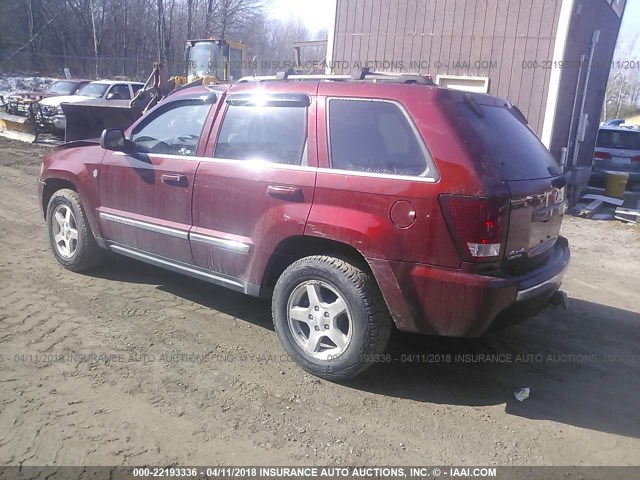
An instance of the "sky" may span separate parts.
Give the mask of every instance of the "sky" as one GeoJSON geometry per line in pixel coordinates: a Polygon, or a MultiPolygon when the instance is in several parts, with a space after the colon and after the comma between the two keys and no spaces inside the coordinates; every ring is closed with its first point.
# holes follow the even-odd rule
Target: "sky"
{"type": "Polygon", "coordinates": [[[336,0],[271,0],[269,9],[270,17],[277,18],[283,20],[290,18],[300,18],[304,22],[308,29],[315,33],[320,30],[324,29],[328,30],[333,20],[333,15],[332,6],[336,0]]]}
{"type": "MultiPolygon", "coordinates": [[[[270,0],[269,12],[271,17],[283,20],[290,18],[301,19],[309,29],[313,33],[323,29],[328,30],[333,18],[332,6],[336,0],[270,0]]],[[[620,49],[628,49],[627,44],[633,39],[640,34],[640,0],[627,0],[627,3],[619,36],[619,45],[620,49]]],[[[634,50],[633,54],[640,54],[640,39],[634,50]]]]}
{"type": "MultiPolygon", "coordinates": [[[[628,44],[640,36],[640,0],[627,0],[626,6],[618,39],[618,50],[626,50],[629,48],[628,44]]],[[[640,55],[640,39],[636,44],[632,53],[635,61],[637,56],[640,55]]],[[[620,51],[615,53],[622,53],[627,54],[627,52],[620,51]]]]}

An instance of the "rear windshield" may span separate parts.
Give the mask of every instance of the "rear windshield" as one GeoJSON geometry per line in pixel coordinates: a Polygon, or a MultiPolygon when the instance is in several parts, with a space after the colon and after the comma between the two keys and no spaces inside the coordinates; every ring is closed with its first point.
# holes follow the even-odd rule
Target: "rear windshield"
{"type": "Polygon", "coordinates": [[[493,106],[479,105],[480,111],[475,111],[468,105],[463,103],[458,106],[479,136],[489,154],[497,164],[505,181],[512,181],[545,178],[561,175],[561,170],[554,158],[530,129],[518,119],[511,109],[493,106]]]}
{"type": "Polygon", "coordinates": [[[597,138],[597,147],[615,149],[619,149],[640,150],[640,132],[617,130],[599,130],[597,138]]]}

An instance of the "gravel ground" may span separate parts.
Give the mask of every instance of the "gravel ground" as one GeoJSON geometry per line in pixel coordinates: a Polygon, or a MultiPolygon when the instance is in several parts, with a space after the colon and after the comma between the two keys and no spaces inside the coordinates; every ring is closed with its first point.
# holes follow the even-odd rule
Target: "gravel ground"
{"type": "Polygon", "coordinates": [[[464,340],[396,335],[389,350],[396,361],[375,366],[353,382],[339,386],[308,375],[284,359],[271,323],[270,304],[139,263],[116,258],[89,275],[71,273],[58,266],[48,249],[43,219],[36,202],[36,178],[45,148],[0,139],[0,465],[313,464],[349,465],[358,464],[621,465],[638,464],[640,447],[640,294],[640,230],[614,222],[601,222],[567,217],[562,229],[572,245],[573,260],[563,287],[570,297],[569,311],[549,311],[500,335],[474,340],[464,340]],[[519,404],[512,393],[522,386],[531,388],[531,397],[519,404]],[[487,361],[487,354],[500,355],[504,361],[487,361]]]}

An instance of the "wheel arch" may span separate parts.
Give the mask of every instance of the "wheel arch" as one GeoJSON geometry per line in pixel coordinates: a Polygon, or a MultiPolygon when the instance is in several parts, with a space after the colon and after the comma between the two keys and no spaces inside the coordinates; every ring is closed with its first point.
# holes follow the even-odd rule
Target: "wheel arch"
{"type": "Polygon", "coordinates": [[[284,270],[290,265],[301,258],[314,255],[327,255],[350,261],[356,266],[372,274],[371,269],[367,261],[360,251],[348,244],[331,239],[302,235],[287,237],[279,243],[272,253],[267,263],[260,287],[260,296],[266,298],[270,295],[278,279],[284,270]]]}
{"type": "Polygon", "coordinates": [[[42,197],[42,208],[43,214],[46,219],[47,208],[50,200],[54,193],[59,190],[64,189],[69,189],[78,192],[78,190],[74,183],[67,179],[59,178],[49,178],[43,181],[44,182],[42,197]]]}
{"type": "Polygon", "coordinates": [[[259,297],[264,298],[269,298],[279,277],[286,268],[298,259],[308,256],[317,255],[324,255],[333,256],[350,262],[370,274],[381,293],[394,324],[400,330],[415,331],[415,321],[389,262],[383,259],[367,259],[360,251],[351,245],[335,240],[319,237],[304,235],[289,237],[280,242],[272,254],[267,264],[259,290],[259,297]]]}
{"type": "Polygon", "coordinates": [[[49,176],[41,179],[42,186],[41,201],[41,206],[45,220],[49,202],[52,196],[58,191],[62,189],[69,189],[77,193],[80,197],[83,208],[87,217],[88,222],[94,236],[99,243],[102,236],[102,234],[97,213],[98,201],[96,188],[92,185],[88,185],[86,178],[89,174],[78,175],[68,171],[56,171],[49,171],[49,176]]]}
{"type": "MultiPolygon", "coordinates": [[[[319,254],[305,256],[286,269],[276,284],[273,296],[272,309],[275,330],[281,343],[291,358],[309,373],[334,381],[345,380],[356,376],[374,363],[371,359],[383,354],[393,329],[393,322],[374,276],[366,272],[358,255],[347,245],[320,238],[323,249],[319,254]],[[318,285],[334,292],[330,297],[323,296],[318,285]],[[337,297],[341,302],[341,308],[334,309],[333,304],[337,297]],[[315,295],[309,289],[309,285],[314,285],[315,295]]],[[[313,247],[319,242],[297,239],[295,246],[297,252],[313,247]]],[[[282,253],[293,246],[285,244],[279,249],[282,253]]]]}

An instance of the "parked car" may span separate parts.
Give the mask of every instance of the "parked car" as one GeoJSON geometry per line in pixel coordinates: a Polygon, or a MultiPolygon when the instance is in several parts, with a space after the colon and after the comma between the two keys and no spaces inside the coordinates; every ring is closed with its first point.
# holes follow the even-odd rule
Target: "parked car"
{"type": "Polygon", "coordinates": [[[284,80],[255,84],[187,88],[174,93],[125,131],[105,129],[99,144],[87,140],[63,145],[44,158],[38,189],[53,253],[60,265],[77,272],[97,266],[107,250],[258,297],[271,298],[274,326],[285,351],[306,370],[327,379],[349,379],[382,358],[393,325],[403,331],[469,338],[531,316],[561,296],[558,289],[570,259],[568,241],[558,234],[566,207],[564,181],[557,163],[508,102],[499,98],[415,84],[284,80]]]}
{"type": "Polygon", "coordinates": [[[28,116],[29,112],[29,105],[35,101],[39,101],[45,98],[56,96],[74,95],[80,88],[90,82],[90,80],[78,79],[66,79],[53,82],[45,91],[25,91],[12,93],[7,99],[5,103],[7,113],[15,115],[28,116]]]}
{"type": "Polygon", "coordinates": [[[608,120],[602,123],[602,125],[609,126],[619,126],[625,123],[625,119],[610,119],[612,120],[608,120]]]}
{"type": "Polygon", "coordinates": [[[599,186],[603,185],[609,173],[629,173],[628,184],[640,184],[640,129],[627,126],[603,126],[599,128],[594,151],[590,181],[592,185],[599,186]]]}
{"type": "Polygon", "coordinates": [[[135,94],[145,84],[138,82],[100,80],[91,82],[83,86],[73,95],[60,96],[42,99],[40,103],[42,114],[42,120],[47,128],[59,134],[64,132],[66,125],[66,119],[61,107],[61,103],[70,103],[91,102],[95,104],[124,105],[128,105],[135,94]]]}

